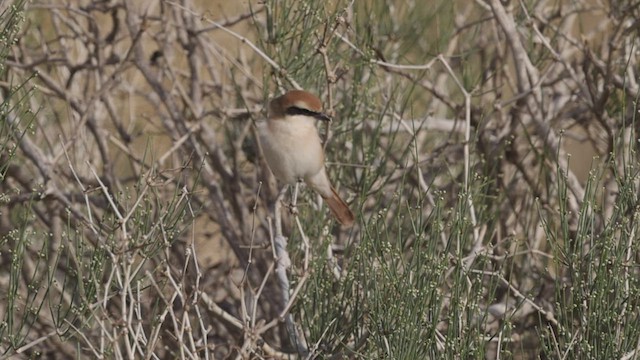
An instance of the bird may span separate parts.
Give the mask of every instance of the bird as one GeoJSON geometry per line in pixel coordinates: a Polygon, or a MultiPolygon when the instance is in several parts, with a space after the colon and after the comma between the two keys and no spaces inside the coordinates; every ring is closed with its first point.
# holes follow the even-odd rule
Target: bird
{"type": "Polygon", "coordinates": [[[256,123],[260,144],[267,164],[276,179],[286,184],[294,184],[299,181],[303,181],[324,199],[332,214],[339,223],[347,228],[355,223],[355,216],[346,203],[339,195],[332,185],[325,168],[325,153],[316,126],[316,121],[331,121],[330,117],[323,113],[321,100],[312,93],[301,90],[291,90],[275,98],[269,102],[267,119],[256,123]]]}

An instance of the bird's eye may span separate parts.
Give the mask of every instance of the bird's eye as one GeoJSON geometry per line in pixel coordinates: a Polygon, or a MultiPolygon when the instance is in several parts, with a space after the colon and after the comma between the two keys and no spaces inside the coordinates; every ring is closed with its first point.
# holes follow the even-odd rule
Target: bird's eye
{"type": "Polygon", "coordinates": [[[327,115],[320,112],[317,112],[302,108],[294,106],[290,106],[292,107],[287,108],[285,112],[286,114],[291,116],[298,115],[302,115],[312,117],[318,119],[318,120],[329,121],[331,120],[327,115]]]}
{"type": "Polygon", "coordinates": [[[291,116],[296,115],[303,115],[307,116],[314,117],[316,113],[310,110],[294,106],[293,106],[286,108],[286,114],[291,116]]]}

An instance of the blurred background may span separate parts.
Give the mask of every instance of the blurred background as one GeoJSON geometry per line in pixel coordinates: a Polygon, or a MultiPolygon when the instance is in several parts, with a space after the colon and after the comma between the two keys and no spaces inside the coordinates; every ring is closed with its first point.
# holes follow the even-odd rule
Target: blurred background
{"type": "Polygon", "coordinates": [[[637,116],[640,1],[556,0],[396,1],[392,0],[336,1],[36,0],[1,3],[0,154],[0,358],[76,358],[395,359],[634,359],[640,355],[640,278],[637,116]],[[280,187],[267,168],[255,135],[254,122],[266,116],[265,106],[271,98],[298,87],[318,95],[334,121],[318,127],[326,145],[327,169],[335,187],[356,214],[357,224],[349,230],[338,226],[314,192],[301,188],[294,213],[289,210],[291,191],[279,202],[280,187]]]}

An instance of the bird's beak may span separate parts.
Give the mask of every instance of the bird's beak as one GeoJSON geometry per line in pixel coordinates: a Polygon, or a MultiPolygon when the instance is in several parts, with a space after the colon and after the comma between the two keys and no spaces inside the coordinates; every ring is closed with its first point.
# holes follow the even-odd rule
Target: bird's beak
{"type": "Polygon", "coordinates": [[[327,114],[323,113],[315,113],[314,117],[318,120],[329,122],[333,121],[332,120],[327,114]]]}

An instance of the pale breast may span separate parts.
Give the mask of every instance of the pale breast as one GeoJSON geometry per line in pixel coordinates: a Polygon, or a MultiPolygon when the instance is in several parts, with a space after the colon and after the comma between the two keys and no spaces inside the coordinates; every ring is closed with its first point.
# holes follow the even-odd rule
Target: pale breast
{"type": "Polygon", "coordinates": [[[270,120],[258,126],[262,148],[270,169],[279,180],[286,183],[294,183],[300,179],[317,174],[324,167],[324,157],[320,140],[313,120],[300,116],[293,116],[286,119],[270,120]]]}

